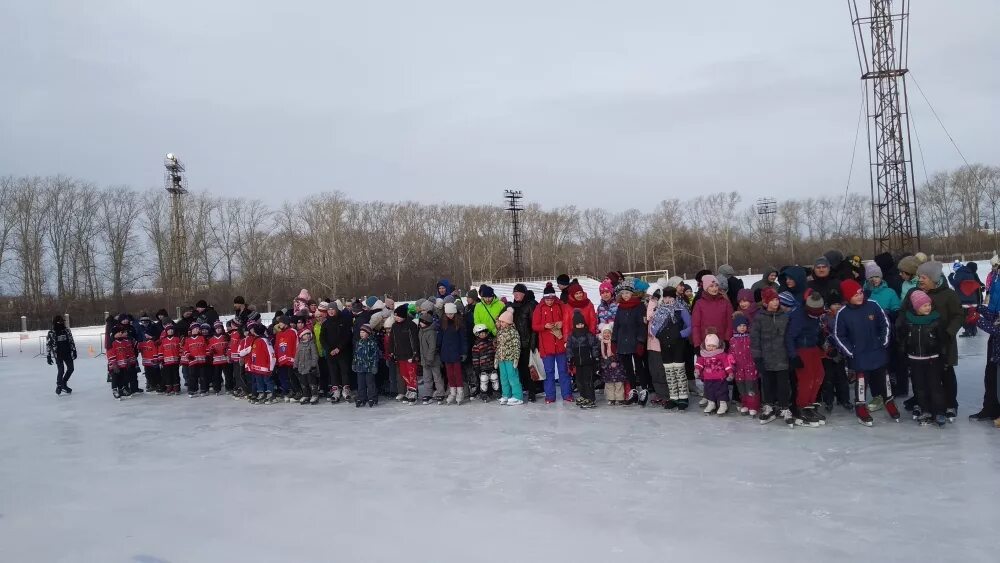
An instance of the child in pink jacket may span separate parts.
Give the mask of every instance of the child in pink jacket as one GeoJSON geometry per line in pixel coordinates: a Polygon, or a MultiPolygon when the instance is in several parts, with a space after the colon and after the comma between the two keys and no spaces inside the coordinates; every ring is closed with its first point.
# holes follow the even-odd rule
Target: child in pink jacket
{"type": "Polygon", "coordinates": [[[732,377],[734,364],[732,355],[722,350],[719,337],[713,333],[709,333],[704,340],[704,346],[695,362],[695,368],[696,376],[704,381],[705,397],[708,401],[704,410],[704,414],[710,414],[716,411],[716,405],[718,405],[717,415],[722,416],[728,411],[728,388],[727,379],[732,377]]]}
{"type": "Polygon", "coordinates": [[[758,381],[759,377],[752,356],[750,345],[749,319],[742,314],[738,313],[733,317],[734,331],[729,344],[729,353],[733,356],[734,366],[733,376],[741,397],[740,413],[744,415],[756,416],[760,408],[760,397],[758,387],[758,381]]]}

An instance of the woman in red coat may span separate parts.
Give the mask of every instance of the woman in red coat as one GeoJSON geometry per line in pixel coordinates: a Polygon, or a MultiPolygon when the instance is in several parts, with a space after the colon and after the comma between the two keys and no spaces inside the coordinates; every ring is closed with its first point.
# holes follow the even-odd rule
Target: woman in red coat
{"type": "Polygon", "coordinates": [[[692,315],[692,321],[693,329],[691,335],[692,344],[696,347],[701,347],[705,337],[710,333],[714,333],[723,341],[728,343],[732,334],[732,324],[733,309],[727,295],[721,289],[715,276],[706,274],[702,279],[703,292],[700,299],[695,303],[692,315]]]}
{"type": "Polygon", "coordinates": [[[538,335],[538,350],[542,360],[546,374],[544,388],[547,405],[556,401],[555,380],[555,373],[558,366],[563,401],[573,402],[571,377],[567,371],[566,354],[566,341],[573,324],[563,324],[568,313],[572,319],[572,308],[558,299],[551,281],[545,287],[542,301],[533,311],[532,328],[538,335]]]}
{"type": "Polygon", "coordinates": [[[573,311],[578,309],[582,312],[587,329],[593,334],[597,335],[597,321],[596,308],[582,288],[578,283],[572,283],[568,288],[567,306],[563,319],[563,327],[570,327],[569,332],[572,332],[573,322],[573,311]]]}

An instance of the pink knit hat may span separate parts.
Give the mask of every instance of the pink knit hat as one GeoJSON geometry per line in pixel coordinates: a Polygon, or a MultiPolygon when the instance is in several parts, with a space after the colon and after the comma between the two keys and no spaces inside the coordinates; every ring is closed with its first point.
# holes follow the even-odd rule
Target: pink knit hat
{"type": "Polygon", "coordinates": [[[510,324],[513,324],[514,319],[513,318],[513,309],[508,306],[500,315],[498,319],[499,321],[510,324]]]}
{"type": "Polygon", "coordinates": [[[720,344],[720,340],[718,336],[714,334],[709,334],[705,337],[704,342],[705,346],[714,346],[718,347],[720,344]]]}
{"type": "Polygon", "coordinates": [[[609,280],[605,280],[600,284],[599,289],[599,293],[609,293],[614,294],[614,290],[613,286],[609,280]]]}
{"type": "Polygon", "coordinates": [[[910,295],[910,301],[914,309],[916,310],[920,309],[923,305],[927,304],[932,303],[932,301],[928,294],[921,290],[914,290],[910,295]]]}
{"type": "Polygon", "coordinates": [[[713,284],[718,284],[718,279],[713,275],[709,274],[702,277],[701,283],[703,288],[707,288],[713,284]]]}

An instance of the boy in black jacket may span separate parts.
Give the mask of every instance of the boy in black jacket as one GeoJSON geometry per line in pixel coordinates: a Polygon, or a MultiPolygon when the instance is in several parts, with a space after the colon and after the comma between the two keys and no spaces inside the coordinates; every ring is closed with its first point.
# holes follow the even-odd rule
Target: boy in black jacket
{"type": "Polygon", "coordinates": [[[587,409],[596,407],[596,397],[594,387],[594,370],[600,356],[599,342],[595,335],[588,330],[582,312],[577,308],[573,313],[573,329],[567,340],[566,351],[567,364],[575,371],[574,376],[581,396],[577,399],[576,404],[581,408],[587,409]]]}

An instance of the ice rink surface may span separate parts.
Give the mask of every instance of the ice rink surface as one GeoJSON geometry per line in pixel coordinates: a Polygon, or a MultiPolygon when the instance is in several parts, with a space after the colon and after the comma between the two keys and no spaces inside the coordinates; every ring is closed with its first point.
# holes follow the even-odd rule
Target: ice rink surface
{"type": "Polygon", "coordinates": [[[372,410],[342,404],[253,406],[229,398],[145,396],[114,402],[104,380],[104,359],[81,358],[71,383],[74,395],[56,397],[54,368],[27,352],[0,359],[5,401],[0,414],[0,561],[7,563],[67,561],[151,563],[317,561],[513,561],[749,561],[998,562],[996,537],[1000,500],[1000,429],[966,420],[981,405],[985,334],[960,341],[960,419],[943,429],[891,422],[883,410],[875,413],[875,428],[864,428],[845,410],[837,409],[826,427],[788,429],[778,422],[763,426],[734,414],[721,418],[695,412],[669,413],[657,408],[601,407],[587,412],[566,404],[507,407],[477,402],[461,406],[403,406],[389,400],[372,410]]]}

